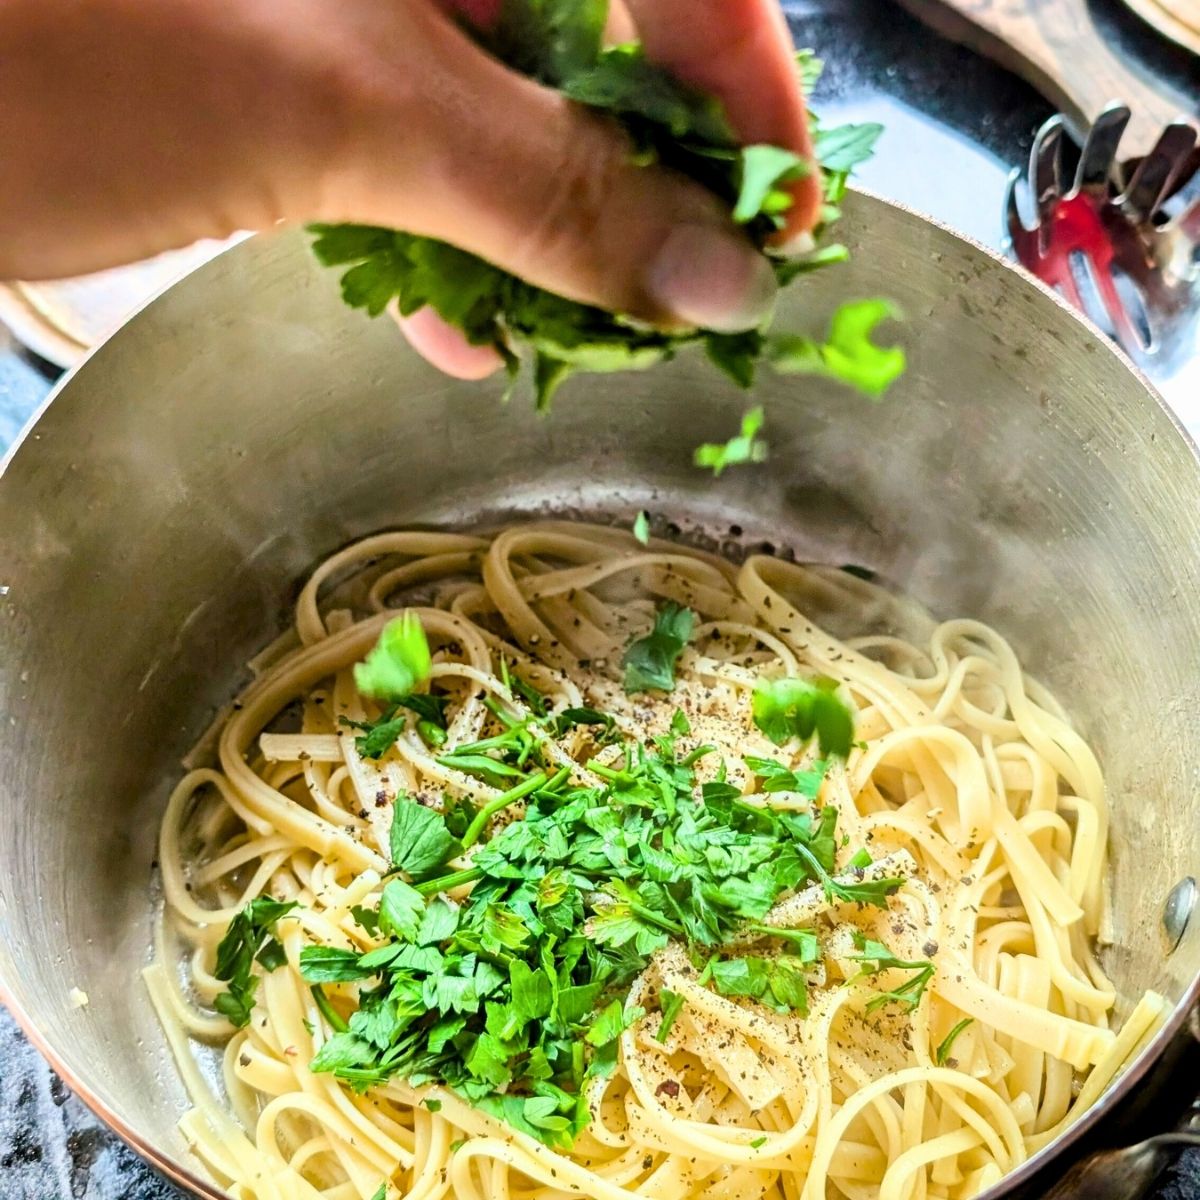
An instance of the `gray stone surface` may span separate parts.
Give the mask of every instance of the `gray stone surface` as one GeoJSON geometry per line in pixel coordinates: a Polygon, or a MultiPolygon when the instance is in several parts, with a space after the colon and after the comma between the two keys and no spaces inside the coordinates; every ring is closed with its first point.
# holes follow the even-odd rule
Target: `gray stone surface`
{"type": "MultiPolygon", "coordinates": [[[[799,44],[817,47],[829,64],[816,103],[829,118],[882,119],[892,130],[875,161],[864,172],[865,183],[937,216],[989,243],[998,240],[1003,177],[1008,167],[1024,159],[1035,128],[1051,110],[1018,80],[931,36],[885,0],[790,0],[788,7],[799,44]]],[[[0,1009],[0,1200],[183,1200],[183,1196],[118,1141],[67,1090],[0,1009]]],[[[1114,42],[1198,96],[1196,63],[1163,43],[1113,0],[1100,0],[1094,6],[1114,42]]],[[[8,446],[49,388],[51,375],[5,346],[0,331],[0,453],[8,446]]],[[[1200,1200],[1200,1156],[1200,1152],[1165,1178],[1155,1200],[1200,1200]]]]}

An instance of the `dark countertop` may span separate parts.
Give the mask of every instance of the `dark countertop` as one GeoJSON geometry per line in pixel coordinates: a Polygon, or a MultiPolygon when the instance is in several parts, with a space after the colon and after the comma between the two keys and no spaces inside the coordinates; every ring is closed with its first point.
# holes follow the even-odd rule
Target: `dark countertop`
{"type": "MultiPolygon", "coordinates": [[[[828,64],[814,102],[828,119],[879,119],[889,127],[877,155],[860,176],[869,187],[929,213],[989,244],[998,244],[1004,180],[1009,167],[1024,161],[1036,127],[1052,112],[1049,106],[1021,81],[964,50],[939,40],[886,0],[792,0],[787,5],[798,43],[815,47],[828,64]]],[[[0,1200],[183,1200],[182,1193],[158,1177],[94,1119],[68,1091],[0,1009],[0,1200]]],[[[1154,34],[1114,0],[1093,4],[1100,24],[1124,52],[1150,66],[1200,102],[1200,71],[1195,61],[1154,34]]],[[[0,453],[7,447],[52,385],[52,372],[6,346],[0,330],[0,453]]],[[[1200,1152],[1194,1152],[1190,1168],[1167,1175],[1155,1200],[1200,1200],[1200,1152]]]]}

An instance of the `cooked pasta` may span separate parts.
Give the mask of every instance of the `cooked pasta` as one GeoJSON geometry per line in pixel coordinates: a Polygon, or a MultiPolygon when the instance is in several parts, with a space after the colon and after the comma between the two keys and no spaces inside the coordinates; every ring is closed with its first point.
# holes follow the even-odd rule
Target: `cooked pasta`
{"type": "Polygon", "coordinates": [[[966,1198],[980,1193],[1052,1139],[1094,1101],[1162,1013],[1162,1000],[1148,993],[1114,1024],[1115,994],[1094,952],[1106,921],[1106,791],[1097,760],[1053,697],[1028,676],[998,633],[971,619],[940,622],[851,573],[755,555],[736,565],[711,554],[594,525],[546,522],[513,526],[488,536],[412,531],[371,536],[322,563],[299,595],[293,629],[252,664],[257,675],[215,729],[215,751],[174,789],[161,829],[164,919],[147,981],[193,1100],[182,1131],[211,1174],[239,1200],[439,1200],[545,1200],[577,1194],[604,1200],[777,1200],[966,1198]],[[523,815],[505,771],[477,761],[514,728],[544,770],[545,796],[599,795],[646,753],[708,796],[734,796],[745,820],[795,829],[837,810],[833,863],[773,898],[761,921],[731,938],[758,947],[745,960],[671,936],[653,937],[618,1005],[611,1064],[580,1076],[584,1107],[573,1137],[536,1136],[506,1120],[499,1105],[522,1087],[501,1082],[489,1107],[456,1082],[382,1074],[367,1084],[310,1066],[363,1005],[372,983],[359,977],[312,986],[312,948],[330,948],[339,963],[390,944],[375,914],[393,869],[395,808],[416,798],[432,813],[475,815],[480,841],[449,860],[443,905],[457,913],[469,901],[473,858],[523,815]],[[426,693],[439,697],[440,724],[361,694],[353,672],[400,610],[416,615],[433,654],[426,693]],[[854,710],[853,744],[844,758],[824,754],[817,738],[768,739],[751,700],[762,680],[825,679],[854,710]],[[244,907],[260,896],[295,904],[273,926],[282,952],[255,967],[247,1025],[230,1019],[218,948],[244,907]],[[666,605],[686,620],[671,688],[625,692],[621,661],[666,605]],[[722,984],[721,963],[751,964],[767,977],[797,944],[810,946],[797,999],[722,984]],[[223,1046],[223,1087],[214,1089],[196,1062],[197,1044],[223,1046]],[[362,736],[390,714],[389,745],[368,755],[362,736]]]}

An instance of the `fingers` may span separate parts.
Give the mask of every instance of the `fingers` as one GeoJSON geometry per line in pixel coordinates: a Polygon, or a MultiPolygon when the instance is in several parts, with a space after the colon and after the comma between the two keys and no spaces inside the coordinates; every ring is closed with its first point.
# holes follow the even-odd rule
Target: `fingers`
{"type": "MultiPolygon", "coordinates": [[[[413,348],[433,365],[453,377],[471,380],[481,379],[500,369],[503,361],[493,348],[470,344],[460,331],[449,325],[430,309],[423,309],[405,318],[393,306],[389,311],[413,348]]],[[[492,27],[499,18],[503,0],[439,0],[443,8],[462,17],[473,27],[486,30],[492,27]]],[[[612,0],[604,37],[609,44],[618,44],[636,38],[636,29],[627,8],[618,0],[612,0]]]]}
{"type": "Polygon", "coordinates": [[[412,347],[433,366],[453,377],[466,380],[478,380],[489,376],[502,366],[500,355],[492,346],[470,344],[461,331],[447,323],[431,308],[423,308],[406,317],[400,315],[394,304],[387,309],[412,347]]]}
{"type": "Polygon", "coordinates": [[[397,16],[390,26],[371,30],[368,61],[356,60],[364,101],[349,126],[353,139],[326,191],[324,218],[393,226],[447,240],[553,292],[645,319],[734,330],[757,324],[770,308],[776,286],[769,266],[731,222],[728,212],[704,187],[665,170],[634,166],[628,143],[612,125],[500,65],[478,49],[444,14],[421,3],[382,7],[397,16]]]}
{"type": "MultiPolygon", "coordinates": [[[[721,99],[736,134],[745,144],[771,143],[811,157],[812,145],[804,100],[799,85],[791,38],[781,9],[775,0],[627,0],[649,57],[684,81],[721,99]]],[[[795,184],[795,203],[781,240],[786,241],[809,230],[816,223],[820,206],[819,180],[815,174],[795,184]]]]}

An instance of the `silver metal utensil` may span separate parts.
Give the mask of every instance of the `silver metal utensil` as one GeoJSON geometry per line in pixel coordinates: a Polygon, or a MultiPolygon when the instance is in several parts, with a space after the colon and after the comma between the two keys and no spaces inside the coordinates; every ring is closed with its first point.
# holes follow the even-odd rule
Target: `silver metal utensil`
{"type": "Polygon", "coordinates": [[[1188,1125],[1176,1131],[1155,1136],[1125,1148],[1102,1151],[1082,1160],[1046,1195],[1045,1200],[1077,1200],[1080,1196],[1092,1200],[1141,1200],[1182,1147],[1200,1147],[1200,1130],[1194,1127],[1200,1117],[1194,1114],[1188,1125]]]}
{"type": "Polygon", "coordinates": [[[1019,169],[1010,175],[1004,204],[1008,242],[1018,261],[1110,333],[1134,360],[1157,376],[1169,372],[1181,359],[1195,354],[1200,313],[1200,267],[1196,254],[1200,239],[1200,198],[1187,203],[1180,195],[1200,167],[1200,129],[1185,119],[1169,124],[1146,156],[1121,163],[1116,156],[1131,115],[1128,106],[1109,104],[1079,143],[1072,141],[1066,121],[1060,114],[1041,126],[1032,146],[1028,176],[1033,220],[1027,223],[1021,212],[1019,169]]]}

